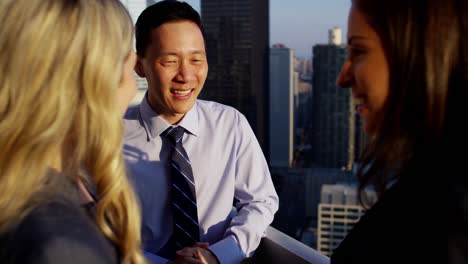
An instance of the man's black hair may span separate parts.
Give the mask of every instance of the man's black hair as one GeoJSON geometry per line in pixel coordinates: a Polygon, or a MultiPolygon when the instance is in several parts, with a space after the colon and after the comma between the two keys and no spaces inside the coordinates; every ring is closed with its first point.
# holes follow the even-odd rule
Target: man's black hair
{"type": "Polygon", "coordinates": [[[138,18],[135,26],[136,42],[136,51],[139,56],[144,57],[145,52],[151,41],[151,31],[164,23],[182,21],[189,21],[195,23],[200,29],[204,37],[204,32],[200,16],[190,5],[185,2],[181,2],[174,0],[163,0],[152,5],[145,9],[138,18]]]}

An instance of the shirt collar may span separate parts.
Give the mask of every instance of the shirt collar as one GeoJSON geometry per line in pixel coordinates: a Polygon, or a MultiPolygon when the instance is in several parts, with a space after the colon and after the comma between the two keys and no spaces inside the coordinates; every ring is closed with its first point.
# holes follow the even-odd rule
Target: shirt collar
{"type": "MultiPolygon", "coordinates": [[[[155,112],[149,104],[147,97],[146,93],[139,108],[141,118],[145,129],[149,137],[153,139],[156,138],[166,130],[166,129],[172,125],[166,121],[160,115],[155,112]]],[[[198,136],[199,130],[198,109],[198,101],[196,101],[194,105],[190,111],[188,111],[181,121],[177,124],[187,130],[186,131],[195,136],[198,136]]]]}

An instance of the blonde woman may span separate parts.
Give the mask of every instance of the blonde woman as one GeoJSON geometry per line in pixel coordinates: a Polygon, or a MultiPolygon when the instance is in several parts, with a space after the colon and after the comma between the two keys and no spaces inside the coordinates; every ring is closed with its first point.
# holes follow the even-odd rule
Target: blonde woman
{"type": "MultiPolygon", "coordinates": [[[[133,74],[135,55],[132,49],[132,24],[127,12],[118,0],[1,0],[0,5],[0,224],[0,263],[144,263],[140,247],[140,213],[133,193],[126,178],[121,149],[122,139],[122,115],[136,90],[133,74]],[[84,186],[92,182],[95,186],[99,199],[93,211],[88,211],[81,206],[79,185],[84,186]]],[[[84,187],[81,197],[90,197],[84,187]]]]}

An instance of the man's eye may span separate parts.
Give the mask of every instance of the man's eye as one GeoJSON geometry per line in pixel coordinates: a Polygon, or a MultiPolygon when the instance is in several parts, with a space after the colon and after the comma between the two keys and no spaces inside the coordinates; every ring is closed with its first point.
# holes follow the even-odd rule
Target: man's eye
{"type": "Polygon", "coordinates": [[[173,67],[177,66],[178,62],[175,60],[164,60],[166,61],[162,61],[161,64],[166,67],[173,67]]]}

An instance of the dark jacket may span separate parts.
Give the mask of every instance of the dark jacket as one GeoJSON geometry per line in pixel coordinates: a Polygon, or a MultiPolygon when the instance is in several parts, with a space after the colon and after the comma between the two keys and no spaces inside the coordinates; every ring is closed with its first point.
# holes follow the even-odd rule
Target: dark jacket
{"type": "Polygon", "coordinates": [[[440,258],[440,254],[445,252],[445,246],[440,247],[440,239],[437,235],[442,225],[431,225],[437,216],[441,214],[440,208],[434,207],[432,212],[427,210],[429,203],[427,190],[424,190],[424,184],[412,184],[400,181],[391,187],[383,196],[360,220],[336,249],[331,257],[331,263],[426,263],[424,259],[440,258]],[[439,250],[432,251],[435,247],[439,250]],[[419,249],[424,247],[425,251],[419,249]]]}
{"type": "Polygon", "coordinates": [[[56,196],[55,194],[32,210],[14,229],[0,236],[0,263],[25,263],[48,264],[61,263],[76,264],[80,263],[91,264],[119,263],[118,253],[110,241],[106,239],[97,226],[90,211],[80,205],[77,188],[69,182],[61,186],[61,190],[56,196]]]}

